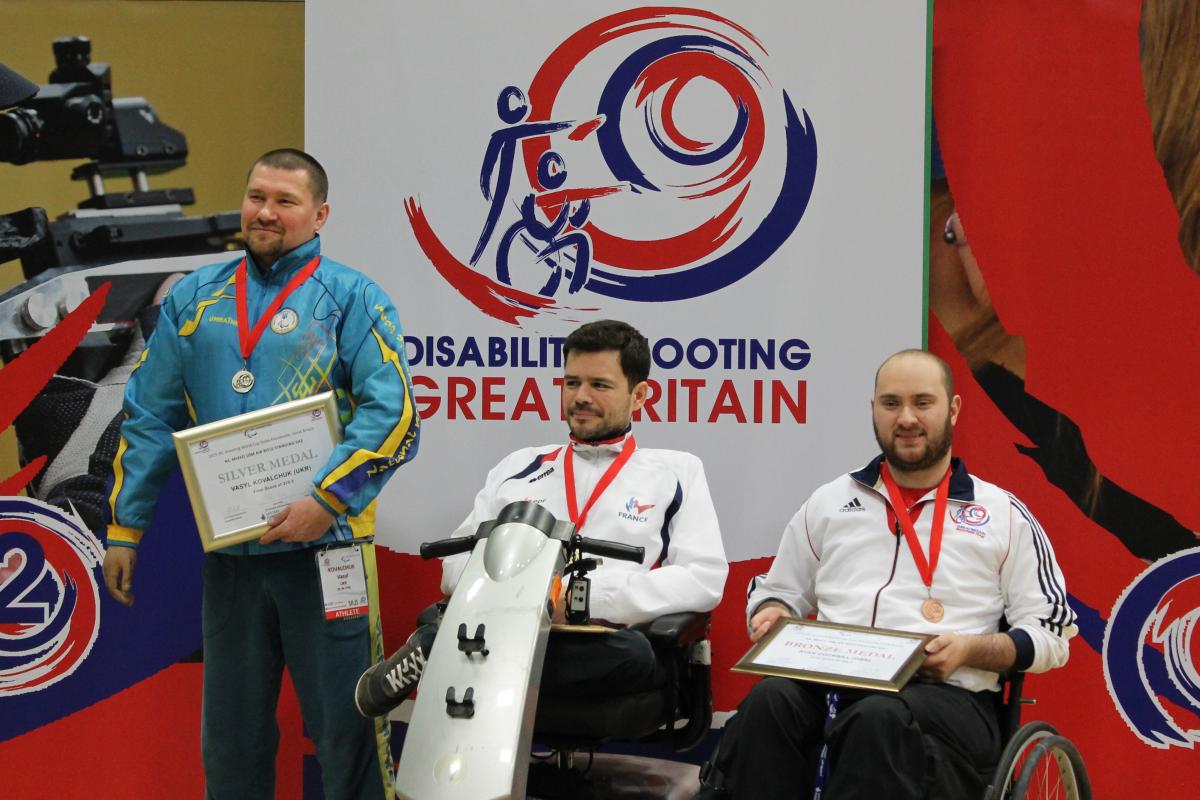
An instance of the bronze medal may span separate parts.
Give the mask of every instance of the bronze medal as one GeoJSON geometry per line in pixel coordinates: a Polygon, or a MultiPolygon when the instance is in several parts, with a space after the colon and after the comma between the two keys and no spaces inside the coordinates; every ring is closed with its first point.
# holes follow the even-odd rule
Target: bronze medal
{"type": "MultiPolygon", "coordinates": [[[[940,553],[949,487],[950,473],[948,469],[939,483],[936,491],[929,543],[929,557],[925,556],[911,516],[903,501],[900,491],[885,462],[880,470],[895,517],[898,530],[897,535],[902,533],[909,547],[915,565],[927,592],[931,591],[940,553]]],[[[943,603],[928,594],[920,609],[922,617],[932,623],[940,623],[946,614],[943,603]]]]}
{"type": "Polygon", "coordinates": [[[922,602],[921,609],[922,616],[931,623],[936,623],[941,622],[944,617],[945,610],[943,604],[935,598],[929,597],[922,602]]]}

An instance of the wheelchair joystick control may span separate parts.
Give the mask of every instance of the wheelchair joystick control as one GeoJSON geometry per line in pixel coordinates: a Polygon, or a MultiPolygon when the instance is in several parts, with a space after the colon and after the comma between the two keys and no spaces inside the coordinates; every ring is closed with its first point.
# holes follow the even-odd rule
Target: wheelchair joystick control
{"type": "Polygon", "coordinates": [[[446,694],[446,713],[452,718],[471,719],[474,715],[475,705],[473,695],[473,688],[469,687],[465,690],[461,702],[455,700],[455,691],[454,687],[448,687],[446,694]]]}
{"type": "Polygon", "coordinates": [[[466,623],[460,623],[457,631],[458,649],[469,656],[475,653],[477,653],[486,658],[490,652],[486,647],[484,634],[485,630],[485,624],[479,624],[473,637],[467,636],[467,627],[466,623]]]}
{"type": "Polygon", "coordinates": [[[586,577],[587,573],[596,568],[600,564],[600,559],[588,558],[582,558],[568,564],[566,569],[571,571],[572,575],[568,583],[565,614],[566,620],[569,624],[576,625],[588,624],[590,620],[590,579],[586,577]]]}

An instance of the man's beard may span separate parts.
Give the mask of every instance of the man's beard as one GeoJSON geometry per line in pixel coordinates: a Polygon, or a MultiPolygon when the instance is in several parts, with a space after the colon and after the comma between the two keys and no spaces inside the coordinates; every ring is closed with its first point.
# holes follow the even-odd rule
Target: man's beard
{"type": "Polygon", "coordinates": [[[937,465],[951,449],[953,428],[948,414],[940,438],[935,440],[927,433],[924,451],[915,459],[904,459],[893,442],[886,442],[874,424],[873,428],[876,440],[890,467],[895,471],[908,472],[917,472],[937,465]]]}
{"type": "Polygon", "coordinates": [[[612,440],[621,437],[630,428],[630,424],[627,420],[625,423],[609,425],[598,430],[594,433],[589,435],[580,435],[567,423],[573,437],[582,442],[591,443],[612,440]]]}
{"type": "Polygon", "coordinates": [[[247,242],[247,249],[254,258],[255,263],[265,270],[277,261],[282,252],[282,244],[278,243],[267,247],[251,247],[247,242]]]}
{"type": "Polygon", "coordinates": [[[283,254],[283,232],[272,229],[260,229],[267,230],[280,235],[266,238],[267,244],[254,244],[252,235],[244,235],[247,251],[253,256],[256,263],[265,270],[271,266],[283,254]]]}

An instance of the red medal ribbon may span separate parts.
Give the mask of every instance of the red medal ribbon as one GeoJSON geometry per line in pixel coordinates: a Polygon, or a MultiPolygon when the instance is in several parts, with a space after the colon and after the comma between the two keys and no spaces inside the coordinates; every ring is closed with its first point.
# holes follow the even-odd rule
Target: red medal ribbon
{"type": "Polygon", "coordinates": [[[933,518],[931,526],[929,557],[927,561],[916,533],[914,523],[900,495],[900,491],[885,462],[881,466],[881,476],[885,485],[897,519],[922,579],[927,588],[931,590],[934,575],[940,554],[950,477],[950,469],[947,470],[936,490],[933,518]]]}
{"type": "Polygon", "coordinates": [[[321,259],[319,255],[315,257],[292,277],[272,302],[263,315],[257,322],[251,331],[248,326],[249,315],[246,284],[247,280],[247,259],[244,257],[237,267],[235,275],[235,290],[238,315],[237,319],[240,349],[244,359],[248,359],[265,330],[270,320],[281,307],[287,297],[315,272],[321,259]]]}
{"type": "Polygon", "coordinates": [[[630,435],[612,464],[606,470],[593,490],[582,511],[578,510],[576,496],[573,463],[573,446],[568,444],[564,460],[564,479],[567,498],[568,511],[571,521],[575,524],[577,533],[583,527],[590,509],[609,486],[630,458],[636,448],[635,438],[630,435]]]}

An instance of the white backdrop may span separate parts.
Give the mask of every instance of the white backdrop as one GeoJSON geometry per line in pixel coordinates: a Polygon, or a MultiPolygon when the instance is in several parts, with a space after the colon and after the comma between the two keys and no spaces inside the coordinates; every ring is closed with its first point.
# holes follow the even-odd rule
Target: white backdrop
{"type": "MultiPolygon", "coordinates": [[[[445,536],[462,519],[490,466],[516,447],[564,441],[568,431],[559,416],[555,343],[580,321],[616,317],[637,325],[666,360],[651,369],[663,395],[654,406],[660,420],[635,422],[640,445],[691,450],[704,460],[731,561],[773,554],[784,524],[811,489],[874,455],[868,404],[874,368],[893,350],[921,345],[929,5],[925,2],[718,2],[657,12],[626,3],[311,1],[306,6],[306,148],[326,165],[332,183],[324,251],[372,275],[391,296],[401,312],[424,420],[419,458],[391,481],[380,504],[379,541],[412,553],[420,541],[445,536]],[[581,290],[569,291],[581,249],[567,247],[557,288],[542,287],[553,273],[519,236],[512,243],[506,284],[496,258],[505,232],[521,219],[521,200],[548,191],[526,166],[551,147],[564,158],[566,189],[615,188],[592,196],[585,243],[592,260],[581,290]],[[494,196],[498,174],[512,175],[495,229],[475,265],[469,263],[491,205],[481,190],[481,169],[492,133],[545,120],[571,123],[547,138],[514,140],[515,163],[506,172],[498,162],[484,181],[494,196]],[[498,95],[510,85],[529,97],[527,116],[511,98],[508,124],[498,116],[498,95]],[[740,347],[773,353],[774,358],[738,364],[740,347]],[[773,415],[772,393],[789,398],[773,415]],[[550,412],[543,422],[532,388],[550,412]],[[670,366],[679,350],[695,355],[670,366]]],[[[546,248],[525,228],[523,239],[546,248]]]]}

